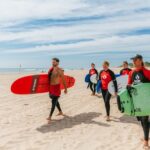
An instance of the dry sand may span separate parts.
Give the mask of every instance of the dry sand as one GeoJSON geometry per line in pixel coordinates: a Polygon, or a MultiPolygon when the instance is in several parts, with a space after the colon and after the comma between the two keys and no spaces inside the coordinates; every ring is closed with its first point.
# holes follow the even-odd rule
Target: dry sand
{"type": "Polygon", "coordinates": [[[63,94],[59,101],[60,101],[63,110],[69,117],[56,117],[57,109],[52,119],[56,119],[48,126],[46,119],[48,117],[51,105],[50,100],[47,93],[45,94],[34,95],[24,96],[15,95],[10,92],[10,86],[12,82],[19,77],[23,76],[23,74],[10,74],[12,75],[4,74],[0,74],[0,143],[0,150],[139,150],[143,149],[140,139],[143,135],[140,125],[135,118],[129,117],[122,114],[118,111],[115,98],[111,99],[111,122],[106,122],[104,117],[105,115],[104,103],[101,97],[96,97],[90,96],[91,92],[85,88],[88,86],[84,83],[84,78],[86,71],[72,71],[68,71],[67,74],[74,76],[76,79],[76,84],[74,88],[70,89],[68,95],[63,94]]]}

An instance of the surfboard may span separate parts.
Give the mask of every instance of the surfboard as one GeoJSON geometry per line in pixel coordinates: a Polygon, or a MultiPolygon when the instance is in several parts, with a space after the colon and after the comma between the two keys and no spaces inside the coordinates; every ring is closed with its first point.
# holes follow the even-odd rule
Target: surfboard
{"type": "Polygon", "coordinates": [[[98,80],[97,79],[97,74],[94,74],[90,76],[90,81],[95,84],[97,84],[98,80]]]}
{"type": "MultiPolygon", "coordinates": [[[[44,93],[49,91],[49,84],[48,75],[46,74],[41,74],[39,75],[35,75],[27,76],[17,79],[11,86],[11,91],[16,94],[31,94],[44,93]]],[[[71,88],[75,83],[75,79],[72,77],[65,75],[66,85],[67,83],[67,88],[71,88]]],[[[62,83],[62,81],[60,78],[61,88],[63,91],[64,87],[62,83]]]]}
{"type": "Polygon", "coordinates": [[[96,88],[97,93],[101,93],[101,80],[98,80],[96,88]]]}
{"type": "Polygon", "coordinates": [[[132,97],[134,106],[134,110],[135,116],[145,116],[150,115],[150,83],[143,83],[133,86],[134,89],[131,92],[132,97]]]}
{"type": "Polygon", "coordinates": [[[118,93],[118,98],[120,102],[121,108],[121,112],[128,115],[133,116],[134,116],[134,107],[133,100],[129,94],[127,90],[128,89],[123,89],[122,91],[118,93]]]}
{"type": "MultiPolygon", "coordinates": [[[[120,76],[116,78],[118,87],[118,92],[119,92],[124,89],[125,89],[128,83],[128,75],[122,75],[124,76],[120,76]]],[[[114,89],[114,85],[112,80],[108,85],[108,90],[113,96],[115,92],[114,89]]]]}
{"type": "Polygon", "coordinates": [[[85,77],[85,82],[88,83],[90,82],[90,74],[87,74],[85,77]]]}
{"type": "Polygon", "coordinates": [[[119,93],[120,100],[121,102],[121,106],[122,110],[125,110],[124,114],[125,113],[132,116],[149,116],[150,114],[150,83],[143,83],[136,85],[132,86],[133,89],[130,90],[130,96],[129,93],[127,90],[123,90],[123,91],[119,93]]]}

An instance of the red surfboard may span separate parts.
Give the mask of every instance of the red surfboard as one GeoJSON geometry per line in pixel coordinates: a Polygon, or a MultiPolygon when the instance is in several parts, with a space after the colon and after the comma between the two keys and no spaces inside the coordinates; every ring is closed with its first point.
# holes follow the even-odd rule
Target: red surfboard
{"type": "MultiPolygon", "coordinates": [[[[16,94],[31,94],[44,93],[49,91],[49,84],[48,75],[46,74],[43,74],[39,75],[34,75],[23,77],[18,79],[13,83],[11,87],[11,91],[16,94]]],[[[66,85],[67,83],[67,88],[71,88],[75,83],[75,79],[72,77],[65,75],[66,85]]],[[[62,81],[60,81],[61,85],[61,87],[62,91],[64,88],[63,83],[62,85],[62,81]]]]}

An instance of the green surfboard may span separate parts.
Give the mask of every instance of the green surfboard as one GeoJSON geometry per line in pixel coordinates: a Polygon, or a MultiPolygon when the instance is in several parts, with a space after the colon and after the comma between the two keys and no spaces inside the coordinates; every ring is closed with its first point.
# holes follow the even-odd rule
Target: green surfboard
{"type": "Polygon", "coordinates": [[[135,116],[145,116],[150,115],[150,83],[141,83],[143,84],[135,85],[134,88],[136,88],[132,91],[131,95],[132,93],[133,104],[134,102],[134,108],[135,116]]]}
{"type": "Polygon", "coordinates": [[[132,116],[134,116],[134,110],[133,101],[128,92],[125,88],[124,90],[123,90],[118,94],[119,96],[120,101],[121,105],[121,111],[126,114],[132,116]]]}
{"type": "Polygon", "coordinates": [[[121,108],[124,113],[131,116],[146,116],[150,115],[150,83],[142,83],[137,85],[131,86],[134,88],[130,91],[130,95],[129,92],[126,90],[124,90],[119,93],[119,95],[121,103],[121,108]]]}

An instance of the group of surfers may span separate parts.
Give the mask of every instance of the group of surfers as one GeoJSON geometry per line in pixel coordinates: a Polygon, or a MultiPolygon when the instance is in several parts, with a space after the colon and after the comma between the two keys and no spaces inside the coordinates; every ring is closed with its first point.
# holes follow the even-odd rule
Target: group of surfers
{"type": "MultiPolygon", "coordinates": [[[[58,115],[64,115],[59,102],[58,99],[59,99],[61,95],[60,82],[60,78],[61,78],[65,88],[64,93],[67,94],[67,89],[66,82],[64,78],[64,74],[63,70],[59,67],[59,59],[57,58],[53,58],[52,61],[52,66],[49,71],[48,74],[50,83],[49,94],[50,97],[52,101],[52,105],[50,113],[48,119],[47,117],[48,123],[51,123],[53,113],[55,109],[56,106],[59,112],[58,115]]],[[[111,121],[110,116],[110,100],[112,95],[109,93],[108,89],[108,85],[110,81],[112,81],[114,85],[115,95],[117,99],[118,88],[115,74],[109,67],[110,65],[108,61],[104,61],[102,65],[103,69],[104,70],[101,70],[99,74],[97,70],[96,71],[95,64],[93,63],[91,64],[91,68],[89,71],[90,76],[94,74],[97,74],[98,79],[101,80],[101,84],[102,98],[103,96],[106,112],[106,121],[111,121]]],[[[130,69],[128,66],[128,62],[126,61],[123,62],[123,69],[120,71],[120,75],[128,75],[128,83],[127,87],[129,88],[132,84],[136,85],[140,83],[149,83],[150,81],[150,70],[149,70],[145,67],[142,55],[137,54],[137,55],[130,59],[132,59],[134,65],[134,69],[130,69]]],[[[149,116],[144,116],[140,117],[137,117],[138,121],[140,121],[144,134],[144,138],[141,140],[144,142],[144,146],[145,148],[149,148],[149,129],[150,127],[149,116]]],[[[96,92],[96,84],[90,82],[89,85],[92,92],[93,97],[94,96],[96,92]]]]}

